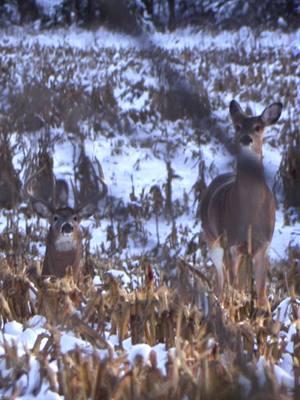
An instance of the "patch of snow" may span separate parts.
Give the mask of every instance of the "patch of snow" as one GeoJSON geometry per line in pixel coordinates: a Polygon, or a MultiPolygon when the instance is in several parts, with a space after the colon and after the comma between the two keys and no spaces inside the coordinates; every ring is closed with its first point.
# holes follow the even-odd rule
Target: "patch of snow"
{"type": "Polygon", "coordinates": [[[226,30],[219,33],[213,34],[200,30],[196,31],[191,26],[184,29],[179,29],[174,32],[166,34],[158,32],[155,32],[152,38],[152,42],[157,46],[170,50],[182,50],[186,48],[201,48],[202,50],[215,49],[227,49],[237,46],[245,48],[248,52],[255,47],[258,42],[261,47],[275,47],[286,46],[288,49],[292,45],[297,42],[297,37],[299,34],[300,30],[289,33],[281,33],[276,35],[273,31],[264,31],[257,35],[248,27],[241,27],[239,31],[235,32],[226,30]]]}
{"type": "Polygon", "coordinates": [[[27,321],[26,325],[29,327],[33,328],[31,329],[43,328],[47,322],[47,320],[44,316],[35,314],[37,315],[35,315],[27,321]]]}
{"type": "Polygon", "coordinates": [[[157,367],[161,370],[163,374],[166,374],[166,365],[168,358],[168,352],[166,349],[166,345],[163,343],[158,343],[158,344],[152,347],[152,349],[156,354],[157,363],[157,367]]]}
{"type": "Polygon", "coordinates": [[[290,245],[300,242],[295,235],[295,226],[286,225],[284,221],[284,214],[282,208],[276,209],[276,214],[275,227],[273,237],[270,246],[269,251],[269,255],[271,260],[279,260],[287,258],[287,252],[290,245]]]}
{"type": "Polygon", "coordinates": [[[132,346],[128,354],[128,360],[132,366],[134,365],[136,357],[140,356],[141,357],[142,357],[145,363],[147,363],[149,359],[149,355],[151,351],[152,347],[147,344],[143,343],[139,344],[132,345],[132,346]]]}
{"type": "MultiPolygon", "coordinates": [[[[166,374],[166,364],[168,356],[168,351],[167,353],[165,344],[160,343],[152,347],[147,344],[142,343],[140,344],[135,344],[128,348],[127,352],[128,356],[128,360],[132,367],[135,363],[136,357],[142,357],[145,363],[149,363],[149,357],[152,350],[156,354],[157,366],[162,372],[162,373],[166,374]]],[[[127,342],[123,348],[127,347],[127,342]]],[[[123,344],[124,346],[124,341],[123,344]]]]}
{"type": "Polygon", "coordinates": [[[28,347],[29,349],[33,348],[34,345],[36,341],[38,335],[37,335],[36,331],[30,328],[26,328],[19,336],[18,339],[18,345],[19,345],[23,344],[24,348],[28,347]]]}
{"type": "Polygon", "coordinates": [[[99,275],[96,275],[93,279],[93,284],[94,286],[98,286],[102,284],[102,281],[99,275]]]}
{"type": "Polygon", "coordinates": [[[15,397],[15,400],[60,400],[63,398],[57,393],[50,391],[48,385],[45,385],[44,389],[40,391],[40,393],[36,395],[30,394],[26,394],[22,396],[19,396],[15,397]]]}
{"type": "MultiPolygon", "coordinates": [[[[295,380],[294,382],[294,377],[286,371],[277,365],[275,363],[274,368],[274,372],[277,382],[281,385],[291,390],[294,386],[295,380]]],[[[260,356],[259,361],[258,359],[257,366],[256,375],[258,379],[260,387],[261,386],[263,386],[266,382],[265,368],[272,368],[272,365],[267,361],[266,360],[264,356],[260,356]]]]}
{"type": "Polygon", "coordinates": [[[63,333],[61,336],[60,343],[62,353],[66,353],[79,347],[92,353],[93,349],[93,348],[90,343],[71,335],[72,334],[63,333]]]}
{"type": "Polygon", "coordinates": [[[9,321],[11,322],[7,322],[4,326],[4,328],[3,330],[5,334],[14,335],[15,335],[19,336],[23,331],[23,325],[20,323],[16,321],[9,321]]]}
{"type": "Polygon", "coordinates": [[[283,386],[290,389],[293,389],[295,384],[295,380],[292,374],[290,374],[282,368],[277,365],[274,365],[274,373],[277,381],[279,385],[283,386]]]}
{"type": "Polygon", "coordinates": [[[125,271],[112,269],[109,269],[107,272],[108,275],[110,275],[115,278],[121,281],[123,285],[130,285],[131,281],[130,277],[128,275],[125,271]]]}
{"type": "MultiPolygon", "coordinates": [[[[291,305],[292,300],[289,296],[281,302],[273,312],[273,319],[278,321],[286,327],[290,326],[294,318],[293,319],[292,312],[292,303],[291,305]]],[[[298,305],[300,305],[300,300],[296,300],[298,305]]]]}

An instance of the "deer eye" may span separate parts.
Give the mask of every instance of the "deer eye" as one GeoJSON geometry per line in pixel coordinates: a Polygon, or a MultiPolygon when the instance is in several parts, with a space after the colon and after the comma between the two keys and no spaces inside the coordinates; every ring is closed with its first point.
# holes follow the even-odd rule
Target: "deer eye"
{"type": "Polygon", "coordinates": [[[75,214],[73,217],[73,221],[76,222],[78,222],[78,218],[75,214]]]}
{"type": "Polygon", "coordinates": [[[57,222],[59,218],[58,215],[54,215],[53,217],[53,221],[56,222],[57,222]]]}
{"type": "Polygon", "coordinates": [[[260,125],[255,125],[254,129],[256,132],[260,132],[262,128],[260,125]]]}
{"type": "Polygon", "coordinates": [[[241,131],[242,127],[240,124],[236,124],[235,127],[235,128],[237,132],[241,131]]]}

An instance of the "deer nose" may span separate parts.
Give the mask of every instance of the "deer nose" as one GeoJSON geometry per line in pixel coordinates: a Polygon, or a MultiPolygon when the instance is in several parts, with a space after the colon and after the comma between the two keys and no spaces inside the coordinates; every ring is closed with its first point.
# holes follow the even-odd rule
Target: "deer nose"
{"type": "Polygon", "coordinates": [[[241,144],[246,146],[250,145],[253,141],[251,137],[250,136],[246,134],[246,135],[241,136],[240,141],[241,144]]]}
{"type": "Polygon", "coordinates": [[[61,231],[62,233],[66,233],[67,234],[72,232],[74,228],[73,227],[71,224],[66,222],[66,223],[63,224],[61,228],[61,231]]]}

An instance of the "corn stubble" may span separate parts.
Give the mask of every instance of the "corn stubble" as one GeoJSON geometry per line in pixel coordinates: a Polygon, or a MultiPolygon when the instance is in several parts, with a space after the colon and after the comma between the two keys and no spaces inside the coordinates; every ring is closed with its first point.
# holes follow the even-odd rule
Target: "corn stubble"
{"type": "MultiPolygon", "coordinates": [[[[207,280],[181,259],[176,267],[180,270],[185,265],[185,270],[197,291],[206,298],[206,307],[198,300],[191,288],[184,290],[183,283],[171,288],[154,277],[153,268],[148,265],[144,268],[144,283],[137,289],[124,288],[118,280],[109,274],[104,275],[103,285],[96,287],[88,277],[77,287],[71,275],[61,279],[36,278],[34,282],[23,274],[15,274],[8,269],[3,276],[0,300],[1,324],[13,319],[24,323],[33,315],[44,315],[47,319],[47,332],[38,336],[31,350],[26,349],[25,354],[19,358],[16,344],[8,343],[3,337],[3,349],[2,362],[10,372],[6,377],[0,376],[0,387],[10,391],[13,398],[23,394],[24,387],[18,385],[18,379],[29,374],[32,355],[38,364],[40,373],[32,393],[38,394],[43,383],[47,382],[51,390],[70,399],[226,399],[248,398],[253,399],[284,399],[286,395],[274,379],[274,364],[284,355],[286,343],[279,339],[280,323],[269,316],[251,314],[248,296],[238,295],[228,286],[223,306],[219,304],[207,280]],[[152,346],[163,342],[169,350],[164,373],[158,366],[157,353],[152,350],[147,361],[138,355],[132,365],[128,362],[126,352],[123,347],[123,340],[131,336],[132,344],[146,343],[152,346]],[[72,331],[75,335],[91,344],[90,351],[78,347],[66,353],[61,352],[60,339],[63,331],[72,331]],[[255,370],[259,355],[264,355],[267,361],[265,369],[266,379],[264,385],[259,385],[255,370]],[[240,374],[248,380],[252,388],[246,395],[239,381],[240,374]],[[117,335],[118,343],[113,351],[104,332],[117,335]],[[57,360],[57,372],[49,366],[53,360],[57,360]],[[105,358],[99,356],[98,351],[107,350],[105,358]]],[[[295,348],[294,361],[296,379],[299,379],[300,356],[299,351],[299,334],[294,337],[295,348]]],[[[294,303],[294,321],[299,320],[299,307],[294,303]]]]}
{"type": "MultiPolygon", "coordinates": [[[[248,54],[244,47],[203,51],[200,55],[194,50],[185,49],[178,55],[160,49],[138,50],[134,57],[141,77],[145,62],[149,70],[159,81],[169,83],[164,87],[149,87],[143,79],[133,87],[122,77],[128,66],[123,60],[132,61],[133,50],[84,50],[60,47],[44,49],[37,45],[31,47],[29,70],[22,68],[23,88],[16,89],[15,84],[20,58],[27,56],[28,48],[21,46],[13,50],[8,45],[2,47],[2,92],[9,86],[8,111],[1,118],[1,150],[11,144],[4,132],[19,132],[17,143],[24,154],[22,133],[62,127],[79,138],[112,138],[123,131],[126,138],[136,133],[136,124],[150,126],[149,135],[140,142],[140,146],[151,150],[158,156],[161,143],[166,145],[166,182],[139,194],[134,186],[133,170],[131,201],[125,204],[112,198],[106,216],[108,220],[106,247],[91,256],[87,239],[83,270],[100,275],[101,283],[95,286],[87,274],[77,285],[69,274],[63,280],[29,276],[24,273],[32,268],[39,270],[41,263],[37,242],[45,240],[46,229],[28,220],[29,211],[23,208],[26,236],[19,227],[17,214],[13,212],[7,213],[7,225],[0,237],[0,320],[2,331],[6,322],[15,320],[26,325],[28,320],[37,314],[47,318],[46,332],[38,335],[32,348],[19,357],[17,343],[9,342],[2,336],[0,387],[5,399],[17,398],[27,391],[33,361],[37,363],[39,371],[30,393],[38,396],[44,384],[66,399],[160,399],[197,399],[201,400],[224,399],[279,400],[300,398],[300,311],[295,298],[300,295],[299,249],[291,247],[288,260],[273,266],[269,292],[272,311],[288,295],[292,300],[292,316],[295,326],[293,362],[296,390],[288,393],[275,379],[274,367],[287,351],[287,344],[278,333],[288,329],[269,316],[256,313],[250,276],[251,262],[246,254],[243,260],[241,281],[248,281],[244,293],[225,285],[222,305],[214,295],[214,270],[206,265],[207,251],[200,234],[196,236],[187,243],[175,218],[187,212],[193,201],[203,193],[205,172],[214,175],[214,164],[208,166],[198,153],[194,155],[200,173],[192,193],[184,193],[184,199],[178,202],[173,199],[174,187],[179,180],[171,157],[186,142],[194,140],[200,148],[214,137],[231,152],[232,143],[225,141],[221,122],[213,117],[214,111],[227,108],[228,93],[244,101],[269,102],[276,92],[292,109],[296,109],[298,57],[281,49],[254,49],[248,54]],[[117,257],[128,245],[129,239],[139,237],[142,244],[147,244],[148,234],[143,225],[151,216],[155,218],[157,247],[151,254],[156,263],[143,257],[127,260],[130,283],[126,288],[106,270],[123,268],[123,261],[117,257]],[[152,349],[147,360],[138,355],[131,365],[128,360],[123,341],[130,338],[133,344],[146,343],[152,346],[164,342],[168,353],[164,372],[160,369],[157,353],[152,349]],[[145,109],[123,111],[114,94],[119,82],[123,83],[121,97],[138,98],[143,91],[149,93],[149,103],[145,109]],[[65,353],[61,349],[60,338],[66,330],[91,345],[89,351],[78,347],[65,353]],[[196,256],[193,261],[177,258],[177,249],[184,246],[191,257],[200,248],[205,264],[198,268],[196,256]],[[88,91],[83,84],[90,80],[90,70],[106,71],[117,62],[118,68],[111,75],[99,76],[88,91]],[[265,380],[262,385],[256,372],[260,355],[265,357],[265,380]],[[173,228],[164,243],[160,230],[161,219],[167,220],[173,228]],[[176,127],[176,140],[171,140],[174,132],[162,132],[161,126],[176,127]],[[110,335],[117,335],[117,343],[112,350],[108,341],[110,335]],[[14,51],[19,57],[5,57],[14,51]],[[106,358],[98,356],[104,350],[106,358]],[[157,277],[163,266],[165,272],[157,277]]],[[[299,156],[296,142],[284,142],[284,137],[297,138],[296,113],[292,113],[286,121],[279,143],[284,145],[285,154],[279,173],[283,181],[287,207],[298,207],[299,189],[299,156]]],[[[6,157],[0,176],[3,182],[13,181],[18,189],[19,181],[5,149],[6,157]]],[[[0,199],[9,209],[18,202],[17,190],[11,190],[8,197],[0,199]]],[[[112,149],[112,154],[123,154],[122,143],[117,142],[112,149]]],[[[274,139],[269,139],[271,147],[279,144],[274,139]]],[[[298,218],[287,214],[287,219],[298,218]]]]}

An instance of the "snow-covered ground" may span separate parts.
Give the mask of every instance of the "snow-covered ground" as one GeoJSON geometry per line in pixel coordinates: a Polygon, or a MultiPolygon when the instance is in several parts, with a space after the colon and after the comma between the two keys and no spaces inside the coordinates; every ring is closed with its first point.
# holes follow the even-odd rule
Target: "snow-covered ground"
{"type": "MultiPolygon", "coordinates": [[[[115,127],[107,126],[107,130],[114,137],[96,136],[90,126],[82,125],[80,129],[89,136],[85,143],[87,153],[98,158],[103,166],[110,194],[127,202],[133,185],[138,198],[144,189],[147,193],[153,185],[164,186],[167,178],[166,160],[170,159],[171,165],[179,179],[174,180],[173,189],[174,199],[182,199],[184,191],[189,194],[192,211],[184,220],[191,235],[200,230],[200,224],[194,229],[195,211],[192,189],[198,178],[198,161],[203,160],[205,164],[207,184],[217,173],[233,170],[233,159],[220,144],[214,141],[200,146],[195,140],[194,127],[189,120],[169,121],[162,118],[153,106],[154,98],[162,86],[171,86],[164,74],[157,71],[166,67],[174,68],[180,78],[190,84],[193,79],[202,81],[209,94],[213,113],[230,128],[224,129],[224,140],[233,134],[229,119],[228,104],[233,96],[241,101],[242,106],[249,106],[257,115],[270,100],[281,100],[285,104],[279,125],[268,129],[264,152],[264,161],[270,186],[272,186],[282,158],[283,148],[279,140],[280,130],[291,115],[295,124],[297,119],[292,107],[299,106],[299,84],[286,101],[279,96],[280,88],[290,84],[293,88],[299,81],[296,75],[287,76],[280,68],[276,59],[269,64],[267,56],[283,50],[287,56],[299,52],[300,30],[286,34],[280,31],[255,33],[246,27],[236,32],[229,31],[216,34],[208,33],[204,31],[194,32],[189,28],[169,34],[155,33],[147,36],[133,37],[100,29],[94,32],[75,29],[25,34],[23,30],[16,29],[14,34],[3,32],[1,39],[3,65],[13,63],[9,74],[17,89],[22,91],[24,80],[31,76],[38,82],[60,91],[63,85],[74,85],[88,93],[95,89],[100,91],[105,83],[111,84],[121,122],[126,120],[130,127],[130,136],[121,127],[112,132],[115,127]],[[214,91],[214,87],[221,78],[226,85],[226,73],[229,81],[240,73],[246,73],[252,67],[254,76],[268,80],[268,76],[274,72],[274,77],[281,73],[282,83],[276,77],[271,85],[267,82],[260,82],[260,101],[253,101],[253,85],[249,87],[249,95],[245,83],[233,93],[230,85],[220,92],[214,91]],[[222,52],[234,52],[234,54],[265,58],[249,66],[237,61],[220,69],[220,60],[215,60],[215,64],[207,65],[207,54],[222,52]],[[138,116],[143,112],[148,112],[146,122],[139,121],[135,124],[131,116],[134,111],[138,116]],[[152,53],[161,51],[161,65],[156,65],[157,60],[152,53]],[[19,50],[15,53],[6,51],[9,47],[19,50]],[[48,70],[52,63],[55,69],[51,75],[48,70]],[[187,53],[186,60],[182,60],[181,54],[187,53]],[[269,144],[273,139],[277,142],[275,146],[269,144]],[[177,59],[169,64],[172,57],[177,59]],[[84,52],[90,52],[87,58],[84,52]],[[170,142],[175,145],[170,149],[170,142]]],[[[274,236],[270,248],[271,259],[277,260],[285,257],[289,243],[298,244],[297,226],[285,226],[282,209],[279,203],[274,236]]],[[[56,174],[73,175],[73,148],[68,139],[63,143],[63,128],[52,129],[52,134],[58,134],[61,138],[60,144],[55,145],[53,155],[56,174]]],[[[106,240],[106,227],[105,222],[93,232],[92,245],[93,249],[106,240]]],[[[146,222],[150,237],[146,250],[152,247],[156,237],[155,229],[152,219],[146,222]]],[[[163,223],[160,227],[163,242],[172,229],[163,223]]],[[[30,147],[37,146],[37,135],[33,133],[30,147]]],[[[105,120],[100,130],[106,132],[105,120]]]]}
{"type": "MultiPolygon", "coordinates": [[[[78,121],[79,130],[85,134],[85,150],[88,155],[98,158],[102,165],[108,186],[108,195],[127,204],[134,189],[137,204],[142,205],[154,185],[158,186],[164,195],[168,176],[167,165],[169,161],[176,177],[172,182],[172,201],[178,203],[180,209],[175,215],[177,230],[176,256],[187,256],[187,245],[201,230],[200,222],[196,222],[196,208],[194,186],[198,179],[200,161],[205,165],[204,175],[207,183],[219,173],[233,170],[235,160],[223,145],[233,134],[227,106],[232,97],[238,99],[243,107],[250,106],[256,115],[272,101],[282,101],[285,107],[279,124],[267,131],[264,149],[264,163],[269,184],[273,187],[284,150],[284,142],[279,134],[289,119],[292,127],[296,125],[300,99],[299,86],[300,65],[295,65],[300,53],[300,30],[288,33],[280,31],[255,33],[246,27],[234,32],[211,33],[204,31],[196,32],[189,28],[171,33],[157,33],[136,37],[110,32],[102,28],[92,33],[74,28],[64,31],[27,32],[21,29],[0,32],[0,57],[8,87],[18,93],[23,93],[27,85],[40,84],[47,86],[50,95],[61,92],[64,87],[72,87],[87,95],[94,91],[101,94],[105,85],[109,85],[114,102],[111,112],[119,115],[111,124],[108,115],[99,110],[99,116],[94,124],[88,120],[78,121]],[[204,88],[209,97],[212,113],[224,128],[224,141],[210,135],[209,129],[200,127],[198,131],[193,116],[180,114],[178,118],[164,118],[161,108],[167,90],[181,81],[201,94],[204,88]],[[170,78],[166,72],[169,68],[176,73],[170,78]],[[291,87],[290,93],[284,89],[291,87]]],[[[21,399],[55,399],[59,396],[49,389],[48,381],[43,382],[37,398],[33,395],[38,385],[39,365],[31,351],[39,334],[47,334],[47,322],[44,317],[36,316],[22,324],[13,320],[3,325],[3,336],[0,342],[0,355],[4,355],[7,344],[15,345],[19,356],[29,355],[30,373],[17,380],[21,399]]],[[[117,256],[124,260],[144,255],[153,256],[152,251],[157,245],[166,243],[173,230],[173,222],[161,215],[157,223],[153,212],[149,217],[141,219],[142,230],[138,233],[131,227],[126,248],[119,250],[117,256]]],[[[279,384],[291,389],[295,382],[293,372],[294,335],[299,329],[299,322],[290,316],[290,299],[286,298],[273,312],[273,317],[283,325],[280,332],[286,351],[274,371],[279,384]]],[[[60,138],[52,147],[54,170],[57,176],[72,177],[74,166],[74,152],[79,142],[75,133],[66,133],[61,120],[56,125],[46,125],[51,135],[60,138]]],[[[300,246],[300,224],[287,225],[284,216],[281,188],[277,194],[279,199],[274,236],[270,248],[271,262],[279,262],[287,257],[289,246],[300,246]]],[[[107,229],[112,223],[108,217],[97,223],[92,218],[81,224],[91,232],[90,253],[110,257],[107,229]]],[[[148,362],[151,351],[157,352],[158,367],[165,373],[165,364],[168,353],[163,342],[151,347],[147,344],[132,345],[130,336],[122,342],[131,365],[139,353],[148,362]]],[[[62,354],[80,346],[86,354],[94,351],[92,344],[77,337],[74,332],[60,332],[60,345],[62,354]]],[[[35,132],[12,132],[11,143],[21,144],[35,153],[38,149],[38,138],[44,131],[35,132]]],[[[259,380],[266,381],[265,368],[269,361],[261,356],[257,364],[259,380]]],[[[117,337],[107,333],[106,338],[115,357],[119,356],[117,349],[119,342],[117,337]]],[[[15,167],[23,173],[23,152],[16,152],[14,156],[15,167]]],[[[21,214],[18,218],[18,228],[25,233],[27,224],[36,222],[35,218],[26,221],[21,214]]],[[[1,360],[1,377],[10,375],[10,368],[1,360]]],[[[0,99],[4,111],[10,107],[6,100],[7,91],[0,99]]],[[[0,228],[4,229],[7,224],[6,216],[1,215],[0,228]]],[[[202,264],[201,253],[196,251],[196,265],[202,264]]],[[[130,282],[122,270],[121,277],[125,286],[130,282]]],[[[57,360],[49,364],[50,369],[57,372],[57,360]]],[[[107,350],[100,350],[98,356],[105,357],[107,350]]],[[[43,256],[44,247],[42,238],[39,249],[43,256]]],[[[0,390],[1,395],[10,396],[10,392],[0,390]]],[[[121,220],[121,228],[125,229],[127,221],[121,220]]],[[[111,274],[115,276],[119,273],[111,267],[111,274]]],[[[102,283],[98,275],[93,282],[102,283]]],[[[42,227],[46,227],[46,221],[39,221],[42,227]]],[[[48,341],[44,337],[40,348],[48,341]]]]}
{"type": "MultiPolygon", "coordinates": [[[[22,399],[56,399],[61,398],[56,392],[52,391],[48,381],[41,379],[41,363],[37,355],[36,344],[39,340],[39,336],[44,335],[38,348],[41,353],[52,337],[46,327],[48,323],[44,317],[36,315],[23,324],[14,321],[8,322],[3,326],[3,333],[0,341],[1,373],[2,378],[11,377],[11,369],[5,360],[6,351],[11,345],[15,350],[18,358],[27,360],[27,364],[23,363],[26,374],[20,374],[11,386],[18,389],[22,399]]],[[[290,394],[295,386],[293,354],[295,354],[295,340],[299,327],[299,320],[294,321],[291,308],[291,298],[286,298],[273,313],[273,319],[282,323],[282,329],[278,333],[279,337],[276,343],[282,352],[282,357],[276,365],[272,361],[272,357],[265,355],[261,355],[256,362],[255,369],[259,385],[263,388],[269,378],[270,371],[274,372],[278,385],[290,394]]],[[[166,365],[168,358],[168,354],[176,355],[176,348],[166,349],[165,343],[159,343],[152,347],[145,343],[132,345],[130,337],[123,341],[122,363],[127,359],[132,368],[139,356],[146,365],[150,365],[151,357],[155,354],[156,365],[162,375],[166,375],[166,365]]],[[[110,353],[106,350],[97,350],[88,342],[78,338],[71,332],[61,332],[56,336],[57,344],[60,350],[60,354],[64,355],[72,351],[80,351],[86,356],[95,356],[102,360],[109,356],[116,359],[120,358],[119,341],[117,335],[107,335],[107,342],[111,347],[110,353]]],[[[251,382],[241,373],[239,379],[246,395],[250,392],[251,382]]],[[[58,370],[58,360],[52,360],[47,367],[54,375],[58,370]]],[[[5,398],[12,396],[13,388],[0,391],[5,398]]],[[[270,348],[274,338],[268,337],[270,348]]],[[[213,344],[209,343],[208,349],[213,344]]],[[[56,391],[58,386],[54,387],[56,391]]]]}

